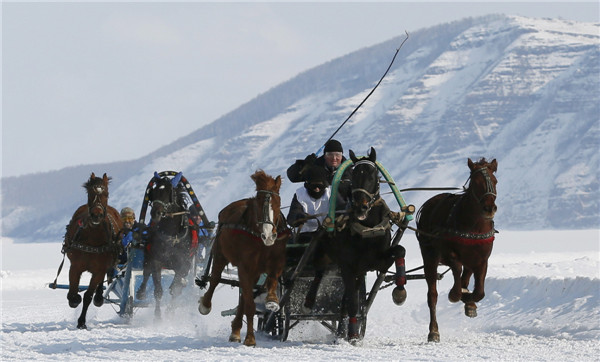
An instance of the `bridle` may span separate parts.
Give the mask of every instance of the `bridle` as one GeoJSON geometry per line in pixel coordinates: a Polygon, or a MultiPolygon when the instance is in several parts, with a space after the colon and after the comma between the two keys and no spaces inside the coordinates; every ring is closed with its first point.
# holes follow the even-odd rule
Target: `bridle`
{"type": "Polygon", "coordinates": [[[474,189],[471,189],[470,184],[468,189],[472,195],[477,201],[477,202],[481,204],[484,198],[489,195],[493,196],[495,198],[497,197],[496,190],[491,178],[489,170],[487,167],[482,167],[472,171],[470,176],[465,183],[465,184],[471,180],[472,180],[474,174],[481,173],[485,180],[486,186],[485,193],[479,197],[475,193],[474,189]]]}
{"type": "MultiPolygon", "coordinates": [[[[262,207],[262,217],[257,221],[257,225],[260,231],[264,225],[272,225],[273,229],[273,233],[275,238],[277,237],[277,226],[274,221],[270,219],[270,210],[272,210],[271,204],[271,200],[273,196],[279,197],[279,193],[273,191],[267,190],[257,190],[257,194],[265,194],[264,201],[262,207]]],[[[266,236],[261,234],[261,238],[266,238],[266,236]]],[[[275,214],[273,218],[277,217],[275,214]]]]}
{"type": "MultiPolygon", "coordinates": [[[[365,194],[368,198],[367,207],[365,214],[367,214],[380,197],[379,184],[377,182],[376,190],[372,193],[367,190],[363,188],[353,188],[351,192],[354,199],[354,194],[359,193],[365,194]]],[[[354,164],[354,170],[358,166],[363,165],[367,165],[374,168],[376,170],[378,170],[376,165],[372,161],[364,159],[359,161],[354,164]]]]}
{"type": "Polygon", "coordinates": [[[91,216],[89,221],[93,226],[100,225],[101,221],[105,219],[107,214],[106,210],[106,206],[104,205],[100,199],[100,196],[106,192],[106,186],[102,185],[96,185],[94,186],[90,186],[90,190],[94,193],[94,197],[91,203],[88,203],[88,214],[91,216]],[[101,217],[97,220],[92,217],[92,211],[97,208],[100,208],[101,212],[101,217]]]}

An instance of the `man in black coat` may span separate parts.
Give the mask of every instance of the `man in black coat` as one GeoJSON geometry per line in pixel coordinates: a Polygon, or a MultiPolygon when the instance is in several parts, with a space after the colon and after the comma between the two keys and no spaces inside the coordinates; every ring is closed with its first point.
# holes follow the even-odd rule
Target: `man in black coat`
{"type": "MultiPolygon", "coordinates": [[[[331,139],[325,145],[323,156],[318,157],[313,153],[309,155],[303,160],[296,160],[287,170],[287,176],[290,181],[294,183],[299,182],[307,182],[305,171],[311,165],[324,168],[327,174],[327,182],[331,185],[335,173],[338,168],[346,159],[343,155],[343,148],[341,143],[335,139],[331,139]]],[[[338,188],[338,194],[336,198],[336,210],[344,209],[349,199],[351,183],[351,168],[349,167],[344,172],[338,188]]]]}

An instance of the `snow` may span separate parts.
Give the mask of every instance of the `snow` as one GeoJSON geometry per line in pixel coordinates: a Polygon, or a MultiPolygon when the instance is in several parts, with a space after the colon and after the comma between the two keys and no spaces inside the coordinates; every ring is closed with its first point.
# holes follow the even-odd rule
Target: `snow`
{"type": "MultiPolygon", "coordinates": [[[[201,292],[197,287],[190,287],[182,297],[183,304],[172,313],[165,313],[162,321],[154,321],[153,308],[139,308],[129,323],[119,317],[114,306],[90,307],[87,320],[88,330],[78,330],[75,326],[81,307],[74,309],[67,307],[66,290],[51,290],[46,285],[54,279],[61,258],[60,243],[15,243],[12,239],[2,238],[2,266],[0,275],[2,298],[1,360],[153,360],[157,361],[210,360],[377,360],[445,361],[464,360],[530,360],[549,361],[562,360],[597,361],[600,351],[600,230],[542,231],[500,231],[496,239],[486,282],[486,298],[478,304],[478,317],[471,319],[464,316],[462,305],[448,303],[447,296],[451,283],[449,273],[439,283],[438,319],[441,336],[441,343],[426,343],[428,319],[425,282],[421,280],[408,281],[408,300],[402,307],[395,306],[391,299],[391,287],[380,291],[369,313],[365,339],[357,346],[336,340],[319,323],[307,321],[291,329],[287,342],[280,342],[258,333],[256,349],[228,342],[231,317],[222,317],[219,312],[235,307],[238,290],[222,285],[216,291],[211,315],[201,316],[197,311],[197,300],[201,292]]],[[[407,249],[407,270],[422,265],[417,243],[413,232],[407,232],[401,242],[407,249]]],[[[67,283],[68,264],[67,260],[58,282],[67,283]]]]}

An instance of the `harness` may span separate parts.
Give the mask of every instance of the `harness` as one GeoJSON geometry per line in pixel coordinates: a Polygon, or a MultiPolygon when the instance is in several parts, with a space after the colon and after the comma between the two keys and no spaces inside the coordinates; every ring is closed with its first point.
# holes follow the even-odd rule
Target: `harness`
{"type": "MultiPolygon", "coordinates": [[[[435,234],[430,234],[419,230],[418,232],[424,235],[437,238],[442,238],[449,241],[460,243],[466,245],[481,245],[491,243],[495,240],[495,234],[498,232],[495,229],[493,219],[491,222],[491,230],[485,233],[479,233],[456,230],[456,215],[458,208],[466,196],[472,195],[479,204],[484,197],[488,195],[497,196],[495,188],[488,172],[486,167],[482,167],[471,172],[470,176],[465,183],[465,186],[472,178],[473,174],[481,172],[484,177],[486,184],[486,191],[480,198],[469,188],[462,187],[464,190],[469,192],[461,195],[454,203],[446,220],[448,227],[442,228],[437,228],[435,234]],[[449,226],[454,224],[454,228],[449,226]]],[[[448,194],[447,199],[455,195],[448,194]]],[[[438,207],[442,204],[441,202],[438,207]]]]}
{"type": "Polygon", "coordinates": [[[107,239],[104,245],[98,246],[92,246],[85,243],[85,240],[80,240],[80,235],[83,230],[90,227],[90,223],[84,222],[81,217],[77,222],[78,228],[71,240],[67,240],[66,235],[63,244],[62,253],[64,254],[71,250],[79,250],[88,253],[101,254],[113,251],[116,255],[122,253],[122,246],[120,243],[116,243],[117,237],[115,230],[115,221],[111,215],[107,214],[105,219],[103,220],[107,239]]]}
{"type": "Polygon", "coordinates": [[[281,240],[287,237],[291,234],[291,231],[286,227],[285,222],[280,222],[285,218],[281,217],[277,225],[269,219],[269,210],[271,199],[273,195],[279,196],[279,194],[275,192],[267,190],[258,190],[257,193],[262,193],[266,194],[262,207],[262,218],[256,222],[256,224],[252,226],[248,226],[244,224],[232,223],[227,223],[219,224],[219,230],[222,228],[230,229],[237,234],[245,234],[258,241],[262,241],[261,232],[254,231],[256,227],[259,231],[262,225],[269,224],[273,226],[273,233],[275,236],[275,240],[281,240]]]}

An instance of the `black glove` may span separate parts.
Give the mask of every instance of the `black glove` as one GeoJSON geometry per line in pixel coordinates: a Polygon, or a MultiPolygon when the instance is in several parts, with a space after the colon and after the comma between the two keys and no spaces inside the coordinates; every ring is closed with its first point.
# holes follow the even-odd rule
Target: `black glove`
{"type": "Polygon", "coordinates": [[[317,157],[315,153],[313,153],[309,155],[304,159],[304,164],[307,165],[313,165],[317,159],[317,157]]]}

